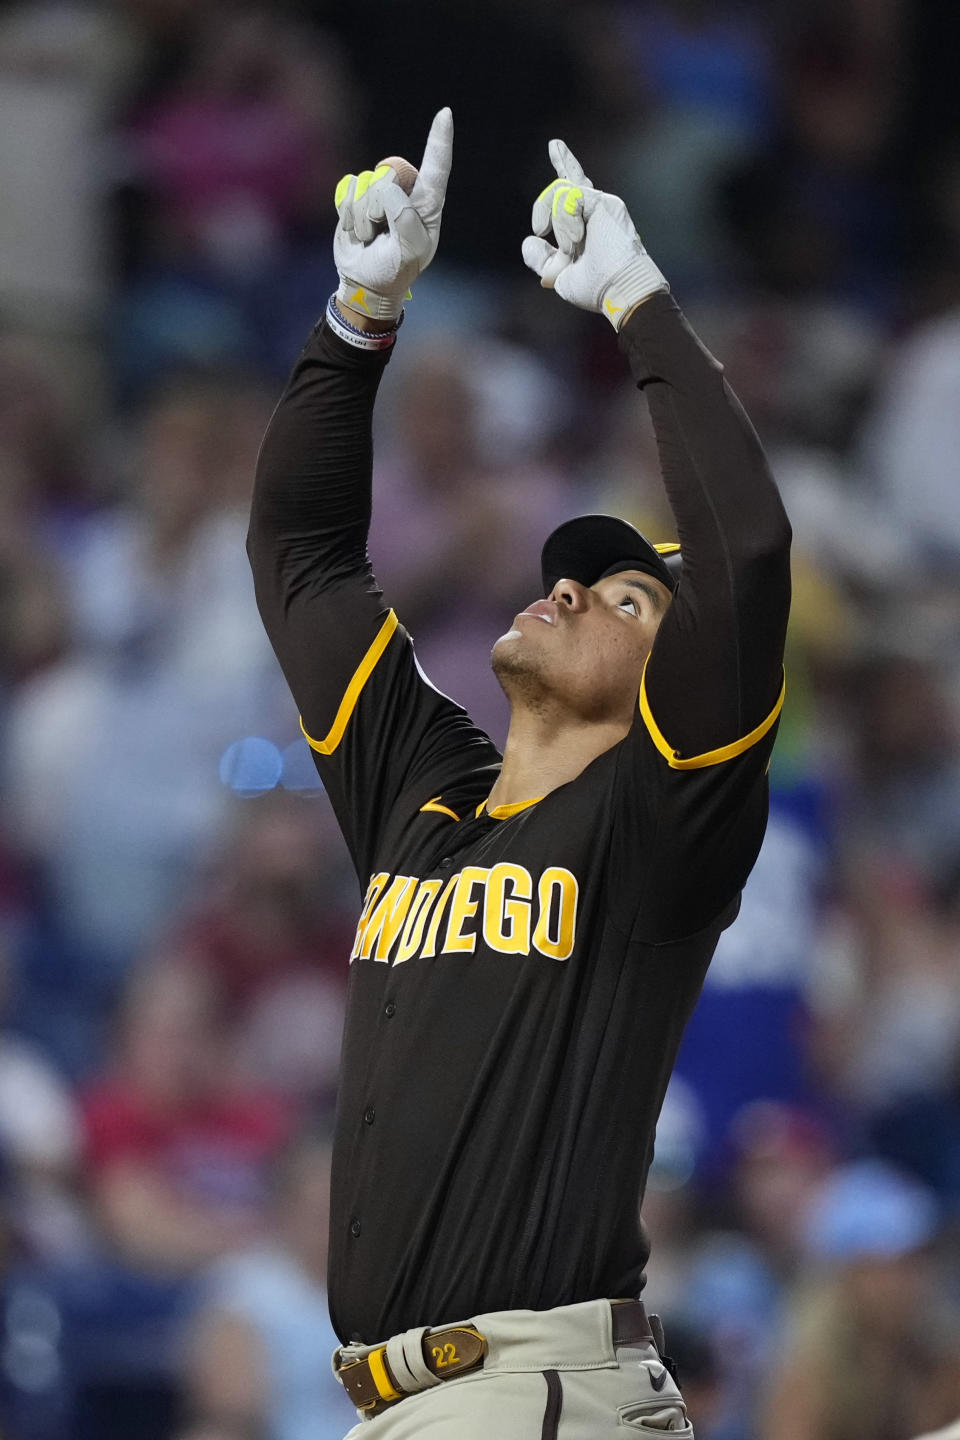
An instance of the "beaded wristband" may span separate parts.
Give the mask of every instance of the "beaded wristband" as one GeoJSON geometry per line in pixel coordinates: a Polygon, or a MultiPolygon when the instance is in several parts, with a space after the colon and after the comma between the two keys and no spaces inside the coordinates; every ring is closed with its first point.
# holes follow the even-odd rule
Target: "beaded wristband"
{"type": "Polygon", "coordinates": [[[335,304],[335,294],[329,299],[326,311],[326,319],[329,326],[338,337],[356,348],[371,351],[381,351],[389,348],[395,343],[397,332],[404,318],[402,311],[392,330],[380,332],[368,331],[357,328],[345,319],[335,304]]]}

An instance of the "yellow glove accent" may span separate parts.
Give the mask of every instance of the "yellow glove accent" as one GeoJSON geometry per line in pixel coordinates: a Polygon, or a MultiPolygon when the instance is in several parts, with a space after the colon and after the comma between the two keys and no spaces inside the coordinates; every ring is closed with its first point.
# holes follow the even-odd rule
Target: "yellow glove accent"
{"type": "Polygon", "coordinates": [[[369,314],[370,312],[366,297],[365,292],[362,288],[358,288],[349,298],[347,303],[355,307],[362,307],[363,311],[369,314]]]}
{"type": "Polygon", "coordinates": [[[581,188],[576,186],[558,186],[553,198],[552,212],[555,217],[562,198],[565,212],[571,216],[576,213],[577,200],[583,198],[583,192],[581,188]]]}
{"type": "Polygon", "coordinates": [[[339,208],[349,188],[350,183],[354,178],[353,173],[348,173],[341,178],[336,186],[335,195],[335,206],[339,208]]]}
{"type": "Polygon", "coordinates": [[[374,177],[372,171],[368,170],[364,170],[358,174],[354,193],[354,199],[359,200],[367,190],[374,177]]]}
{"type": "Polygon", "coordinates": [[[577,201],[583,198],[583,191],[581,187],[562,181],[554,180],[547,185],[538,197],[538,201],[546,201],[552,191],[552,213],[555,217],[562,198],[565,211],[571,215],[575,215],[577,201]]]}
{"type": "Polygon", "coordinates": [[[354,199],[359,201],[373,183],[383,178],[388,174],[390,167],[381,164],[375,171],[366,170],[360,173],[357,180],[354,199]]]}

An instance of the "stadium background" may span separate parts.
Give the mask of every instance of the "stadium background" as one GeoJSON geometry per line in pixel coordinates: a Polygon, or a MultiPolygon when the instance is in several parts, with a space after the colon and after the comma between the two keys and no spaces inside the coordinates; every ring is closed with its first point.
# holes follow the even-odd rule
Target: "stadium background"
{"type": "Polygon", "coordinates": [[[610,507],[669,539],[650,433],[607,326],[545,297],[519,260],[531,200],[547,179],[546,140],[564,136],[599,185],[624,195],[647,243],[747,405],[773,461],[795,528],[795,602],[769,834],[737,924],[722,942],[667,1100],[645,1212],[655,1238],[649,1290],[679,1354],[699,1440],[903,1440],[960,1414],[960,714],[960,130],[955,75],[960,9],[934,0],[396,3],[213,5],[204,0],[0,4],[0,1430],[6,1440],[322,1440],[343,1434],[352,1414],[327,1374],[322,1245],[326,1149],[356,886],[257,617],[242,541],[256,445],[287,369],[335,283],[330,254],[335,179],[392,151],[418,158],[431,113],[450,102],[458,129],[440,256],[414,298],[378,411],[373,560],[432,677],[501,737],[506,713],[486,663],[490,643],[536,587],[538,543],[558,517],[610,507]]]}

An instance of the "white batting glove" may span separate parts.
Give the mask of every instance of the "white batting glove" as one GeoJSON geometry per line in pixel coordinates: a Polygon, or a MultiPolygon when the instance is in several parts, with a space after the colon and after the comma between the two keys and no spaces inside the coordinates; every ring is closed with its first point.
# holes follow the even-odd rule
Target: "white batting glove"
{"type": "Polygon", "coordinates": [[[337,187],[335,199],[339,220],[334,239],[334,258],[340,277],[336,305],[382,320],[398,319],[412,284],[433,259],[438,245],[441,216],[452,161],[453,121],[451,110],[445,107],[434,116],[417,179],[409,196],[396,182],[393,168],[382,164],[377,170],[342,177],[337,187]]]}
{"type": "Polygon", "coordinates": [[[522,252],[525,263],[540,276],[544,288],[554,288],[563,299],[581,308],[605,314],[616,330],[635,305],[656,291],[669,289],[668,283],[643,246],[623,199],[595,189],[565,142],[555,139],[549,143],[549,155],[559,178],[549,184],[533,204],[532,234],[523,241],[522,252]],[[552,228],[557,244],[552,246],[544,237],[552,228]]]}

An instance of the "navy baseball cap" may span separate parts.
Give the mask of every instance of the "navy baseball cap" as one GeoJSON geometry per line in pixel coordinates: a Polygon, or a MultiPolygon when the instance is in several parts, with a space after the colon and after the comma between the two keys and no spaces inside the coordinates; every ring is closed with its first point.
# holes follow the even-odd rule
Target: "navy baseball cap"
{"type": "Polygon", "coordinates": [[[541,561],[544,593],[548,595],[560,579],[571,578],[588,587],[607,576],[626,570],[636,570],[658,579],[672,592],[676,590],[681,570],[680,546],[676,543],[652,544],[633,525],[619,518],[607,515],[583,515],[563,523],[550,534],[543,547],[541,561]]]}

